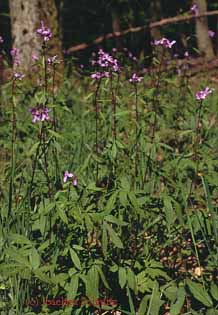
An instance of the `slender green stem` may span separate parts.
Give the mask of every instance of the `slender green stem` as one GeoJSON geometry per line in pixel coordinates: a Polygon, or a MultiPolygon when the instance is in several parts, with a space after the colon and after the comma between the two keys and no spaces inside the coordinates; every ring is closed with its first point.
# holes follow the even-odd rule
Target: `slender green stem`
{"type": "Polygon", "coordinates": [[[111,96],[112,100],[113,112],[113,138],[115,142],[117,137],[117,133],[116,116],[116,98],[114,93],[113,82],[112,71],[110,74],[110,82],[111,96]]]}
{"type": "Polygon", "coordinates": [[[15,79],[13,79],[12,84],[12,118],[11,123],[12,121],[11,140],[11,173],[9,187],[9,195],[8,210],[8,214],[12,214],[13,212],[12,206],[13,200],[14,188],[14,184],[15,166],[15,151],[16,133],[16,104],[14,98],[15,83],[15,79]]]}
{"type": "Polygon", "coordinates": [[[138,103],[138,97],[137,84],[134,84],[135,92],[135,185],[136,185],[138,173],[139,155],[139,151],[140,151],[139,147],[139,143],[138,139],[139,133],[138,127],[139,129],[139,120],[138,103]]]}
{"type": "MultiPolygon", "coordinates": [[[[95,93],[94,99],[95,117],[95,152],[97,157],[98,157],[99,151],[99,143],[98,145],[99,137],[98,131],[99,127],[99,114],[98,97],[99,92],[101,83],[101,80],[99,80],[97,86],[95,93]]],[[[99,165],[97,160],[96,165],[96,185],[97,187],[98,181],[99,165]]]]}
{"type": "Polygon", "coordinates": [[[154,142],[155,134],[157,126],[157,109],[159,104],[159,100],[158,99],[160,86],[161,80],[161,70],[164,59],[165,53],[165,49],[163,49],[161,59],[159,66],[157,78],[155,86],[154,96],[152,101],[152,105],[154,114],[154,121],[152,125],[151,140],[151,146],[148,159],[146,168],[142,185],[142,188],[144,188],[145,183],[147,179],[148,170],[149,170],[150,161],[152,150],[152,146],[154,142]]]}

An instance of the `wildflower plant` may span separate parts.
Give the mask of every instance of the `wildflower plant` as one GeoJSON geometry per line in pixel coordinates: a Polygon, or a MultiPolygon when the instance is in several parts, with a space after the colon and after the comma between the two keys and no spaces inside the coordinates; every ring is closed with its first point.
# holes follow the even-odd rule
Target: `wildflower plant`
{"type": "Polygon", "coordinates": [[[174,40],[170,41],[169,39],[163,37],[163,38],[159,40],[155,40],[154,43],[155,46],[162,46],[166,48],[172,48],[176,43],[176,41],[174,40]]]}
{"type": "Polygon", "coordinates": [[[198,101],[202,101],[202,100],[206,99],[207,96],[213,92],[213,89],[212,89],[208,87],[207,87],[203,90],[201,90],[196,93],[196,98],[198,101]]]}
{"type": "Polygon", "coordinates": [[[52,37],[52,33],[50,29],[45,27],[44,23],[45,22],[41,21],[41,27],[36,30],[37,35],[38,35],[42,38],[44,42],[48,42],[52,37]]]}
{"type": "MultiPolygon", "coordinates": [[[[42,38],[42,51],[33,61],[39,70],[36,75],[43,78],[42,84],[31,86],[24,76],[21,80],[13,75],[10,83],[2,87],[2,101],[12,106],[3,114],[11,124],[5,124],[0,131],[1,151],[5,150],[8,155],[0,175],[5,177],[3,183],[0,182],[1,206],[0,224],[2,229],[0,272],[0,284],[1,308],[3,313],[20,314],[42,313],[63,315],[67,312],[78,315],[93,312],[118,312],[129,314],[199,314],[205,311],[207,315],[216,314],[217,302],[217,253],[218,243],[216,202],[217,198],[217,93],[208,83],[194,95],[188,80],[183,90],[180,85],[180,78],[165,68],[165,51],[174,47],[173,41],[162,39],[156,45],[163,47],[163,54],[152,72],[145,72],[126,50],[123,58],[120,51],[105,52],[101,50],[94,56],[92,63],[92,76],[81,73],[65,79],[63,84],[56,90],[54,81],[59,56],[49,56],[47,50],[52,33],[42,22],[37,34],[42,38]],[[57,296],[62,300],[78,301],[73,305],[55,306],[41,303],[57,296]],[[117,302],[109,305],[109,299],[113,299],[117,302]],[[126,56],[132,61],[125,65],[126,56]],[[102,305],[105,299],[108,305],[102,305]]],[[[12,58],[19,68],[17,53],[15,49],[12,58]]],[[[14,73],[24,75],[18,67],[14,73]]],[[[185,62],[191,57],[186,53],[185,62]]]]}

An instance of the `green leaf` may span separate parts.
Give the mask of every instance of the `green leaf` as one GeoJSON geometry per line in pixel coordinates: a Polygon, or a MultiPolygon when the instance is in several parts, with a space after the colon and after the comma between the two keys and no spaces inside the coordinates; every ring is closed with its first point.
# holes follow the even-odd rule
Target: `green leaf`
{"type": "Polygon", "coordinates": [[[128,200],[127,196],[128,198],[128,191],[124,190],[120,190],[119,193],[119,199],[122,206],[125,207],[129,204],[128,200]]]}
{"type": "Polygon", "coordinates": [[[82,269],[81,265],[80,260],[76,252],[71,248],[70,249],[70,254],[72,261],[77,269],[81,270],[82,269]]]}
{"type": "Polygon", "coordinates": [[[36,144],[35,142],[31,149],[30,148],[27,152],[27,157],[29,157],[33,155],[34,153],[35,155],[35,153],[38,149],[40,142],[36,142],[36,144]]]}
{"type": "Polygon", "coordinates": [[[128,225],[128,223],[123,221],[122,221],[114,216],[110,215],[106,215],[104,219],[109,222],[112,223],[117,224],[119,226],[124,226],[128,225]]]}
{"type": "Polygon", "coordinates": [[[107,231],[105,225],[103,225],[102,236],[102,251],[105,258],[107,256],[108,240],[107,231]]]}
{"type": "Polygon", "coordinates": [[[156,283],[153,288],[153,289],[149,305],[149,309],[148,314],[151,315],[159,315],[160,311],[160,308],[164,303],[165,302],[160,299],[160,293],[158,288],[158,284],[156,283]]]}
{"type": "Polygon", "coordinates": [[[84,247],[83,247],[79,245],[75,244],[76,245],[72,245],[72,249],[73,248],[80,251],[85,250],[84,247]]]}
{"type": "Polygon", "coordinates": [[[89,298],[91,302],[93,302],[98,299],[99,295],[99,274],[97,268],[94,266],[92,266],[90,270],[88,272],[86,278],[86,294],[88,298],[89,298]]]}
{"type": "Polygon", "coordinates": [[[108,215],[109,215],[114,208],[116,201],[118,192],[117,191],[111,195],[107,202],[104,213],[108,215]]]}
{"type": "Polygon", "coordinates": [[[127,285],[126,290],[127,288],[127,294],[129,302],[130,309],[131,313],[131,315],[135,315],[136,314],[135,310],[134,305],[131,294],[129,287],[127,285]]]}
{"type": "Polygon", "coordinates": [[[102,281],[107,289],[111,289],[105,277],[101,267],[97,265],[95,266],[98,271],[99,274],[102,281]]]}
{"type": "Polygon", "coordinates": [[[87,186],[87,190],[94,191],[103,191],[106,189],[98,187],[97,187],[95,183],[93,183],[95,182],[91,183],[87,186]]]}
{"type": "Polygon", "coordinates": [[[211,290],[210,291],[213,298],[218,301],[218,285],[217,285],[214,283],[212,283],[211,286],[211,290]]]}
{"type": "Polygon", "coordinates": [[[136,280],[134,272],[129,268],[127,270],[127,280],[129,288],[131,288],[134,292],[136,288],[136,280]]]}
{"type": "Polygon", "coordinates": [[[35,276],[43,282],[50,284],[52,283],[51,279],[43,272],[40,270],[38,269],[34,271],[35,276]]]}
{"type": "Polygon", "coordinates": [[[178,293],[178,287],[174,285],[169,285],[171,286],[167,286],[167,287],[164,291],[164,293],[167,298],[168,299],[169,299],[172,304],[176,301],[178,293]]]}
{"type": "MultiPolygon", "coordinates": [[[[24,266],[28,268],[32,269],[32,267],[27,258],[23,255],[22,254],[22,253],[11,248],[9,249],[8,249],[4,252],[7,254],[14,260],[22,266],[24,266]]],[[[30,254],[30,251],[29,252],[30,254]]]]}
{"type": "Polygon", "coordinates": [[[207,201],[207,205],[209,210],[211,214],[212,222],[213,229],[216,241],[218,244],[218,215],[217,217],[215,210],[214,212],[214,208],[212,204],[211,195],[207,181],[202,175],[201,177],[205,193],[205,196],[207,201]]]}
{"type": "Polygon", "coordinates": [[[144,211],[141,209],[135,193],[136,192],[131,191],[129,192],[128,193],[128,197],[133,208],[137,214],[141,217],[145,216],[144,215],[144,211]]]}
{"type": "Polygon", "coordinates": [[[148,295],[145,295],[141,301],[140,306],[139,304],[138,315],[145,315],[147,307],[148,301],[148,295]]]}
{"type": "Polygon", "coordinates": [[[122,111],[118,111],[115,115],[116,117],[120,117],[129,115],[130,111],[128,110],[124,110],[122,111]]]}
{"type": "Polygon", "coordinates": [[[121,288],[123,289],[127,281],[127,277],[126,270],[124,267],[119,267],[118,273],[119,283],[121,288]]]}
{"type": "Polygon", "coordinates": [[[170,315],[179,315],[182,308],[184,304],[186,293],[184,288],[182,287],[181,286],[178,290],[177,295],[177,299],[175,303],[171,305],[170,310],[170,315]]]}
{"type": "Polygon", "coordinates": [[[75,299],[77,294],[79,283],[79,279],[78,275],[73,275],[75,276],[72,276],[70,283],[67,284],[65,288],[67,292],[67,299],[71,299],[71,300],[75,299]]]}
{"type": "Polygon", "coordinates": [[[34,247],[31,251],[30,256],[29,255],[31,265],[33,269],[37,269],[40,265],[40,257],[36,249],[34,247]]]}
{"type": "Polygon", "coordinates": [[[48,130],[51,135],[55,138],[59,139],[63,139],[63,136],[60,134],[51,129],[48,130]]]}
{"type": "Polygon", "coordinates": [[[173,225],[176,219],[176,216],[172,206],[172,202],[170,197],[166,195],[164,195],[163,198],[164,208],[166,216],[167,226],[168,224],[168,229],[173,225]]]}
{"type": "Polygon", "coordinates": [[[111,154],[112,159],[115,159],[117,155],[117,149],[116,142],[113,142],[111,153],[111,154]]]}
{"type": "Polygon", "coordinates": [[[212,309],[207,310],[206,315],[218,315],[218,310],[214,308],[212,309]]]}
{"type": "Polygon", "coordinates": [[[123,245],[121,240],[114,230],[112,229],[110,225],[105,222],[105,225],[109,234],[110,238],[110,239],[115,246],[119,248],[123,248],[123,245]]]}
{"type": "Polygon", "coordinates": [[[10,240],[17,244],[27,244],[31,246],[32,246],[32,243],[31,242],[26,236],[14,233],[12,234],[10,234],[9,237],[10,240]]]}
{"type": "Polygon", "coordinates": [[[63,209],[58,207],[57,208],[57,212],[62,221],[66,224],[68,224],[68,219],[63,209]]]}
{"type": "Polygon", "coordinates": [[[192,280],[187,279],[187,284],[191,292],[195,298],[203,304],[208,307],[212,307],[213,305],[213,303],[210,297],[206,291],[204,290],[203,286],[197,283],[190,281],[192,280]]]}

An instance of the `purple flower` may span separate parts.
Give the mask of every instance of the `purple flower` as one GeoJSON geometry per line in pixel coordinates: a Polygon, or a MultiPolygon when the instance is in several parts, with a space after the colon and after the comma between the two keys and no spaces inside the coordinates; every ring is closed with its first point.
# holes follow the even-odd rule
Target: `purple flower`
{"type": "Polygon", "coordinates": [[[20,54],[19,56],[20,52],[19,49],[15,48],[14,48],[10,51],[11,57],[12,55],[13,62],[15,65],[19,65],[20,63],[20,54]]]}
{"type": "Polygon", "coordinates": [[[103,78],[108,78],[110,75],[110,73],[106,71],[104,72],[96,72],[92,74],[91,73],[91,78],[95,80],[99,80],[103,78]]]}
{"type": "Polygon", "coordinates": [[[32,56],[32,60],[34,61],[38,61],[39,60],[39,56],[38,55],[33,53],[32,56]]]}
{"type": "Polygon", "coordinates": [[[199,9],[197,4],[193,4],[191,8],[190,9],[191,13],[195,15],[198,15],[199,13],[199,9]]]}
{"type": "Polygon", "coordinates": [[[166,48],[172,48],[172,47],[176,42],[175,40],[171,41],[166,38],[161,38],[163,39],[157,40],[154,41],[154,45],[156,46],[160,45],[166,48]]]}
{"type": "Polygon", "coordinates": [[[77,185],[78,187],[78,180],[76,176],[74,176],[73,179],[72,184],[74,184],[72,185],[76,187],[77,185]]]}
{"type": "Polygon", "coordinates": [[[48,59],[47,60],[49,65],[51,65],[56,64],[61,62],[57,60],[57,57],[59,56],[56,55],[52,57],[48,57],[48,59]]]}
{"type": "Polygon", "coordinates": [[[74,174],[67,171],[66,170],[64,174],[64,178],[63,180],[65,184],[68,180],[68,178],[71,178],[72,180],[72,184],[73,186],[77,186],[78,184],[78,180],[76,176],[74,174]]]}
{"type": "MultiPolygon", "coordinates": [[[[110,54],[105,52],[101,49],[98,51],[98,55],[96,60],[91,60],[91,64],[93,65],[97,65],[101,68],[105,68],[108,70],[115,72],[119,72],[120,68],[119,64],[117,59],[113,58],[110,54]]],[[[96,56],[94,55],[93,55],[94,57],[96,56]]]]}
{"type": "Polygon", "coordinates": [[[137,83],[142,82],[140,81],[144,78],[138,76],[136,73],[133,73],[132,77],[129,79],[130,84],[131,83],[135,83],[133,84],[137,83]]]}
{"type": "Polygon", "coordinates": [[[208,95],[212,93],[214,89],[209,89],[211,88],[207,87],[205,89],[200,91],[196,93],[196,99],[199,100],[204,100],[208,95]]]}
{"type": "Polygon", "coordinates": [[[22,80],[25,76],[26,75],[16,72],[14,74],[14,79],[17,80],[22,80]]]}
{"type": "Polygon", "coordinates": [[[35,123],[39,121],[48,121],[50,120],[49,113],[50,110],[44,106],[41,106],[41,105],[30,109],[30,111],[33,117],[32,122],[35,123]]]}
{"type": "Polygon", "coordinates": [[[4,41],[2,36],[0,36],[0,43],[1,45],[4,41]]]}
{"type": "Polygon", "coordinates": [[[45,42],[50,40],[52,36],[52,33],[50,29],[45,27],[44,24],[43,20],[42,22],[41,20],[41,28],[38,28],[36,31],[36,33],[42,37],[45,42]]]}
{"type": "Polygon", "coordinates": [[[208,33],[209,37],[212,38],[215,36],[215,32],[211,30],[209,30],[208,33]]]}

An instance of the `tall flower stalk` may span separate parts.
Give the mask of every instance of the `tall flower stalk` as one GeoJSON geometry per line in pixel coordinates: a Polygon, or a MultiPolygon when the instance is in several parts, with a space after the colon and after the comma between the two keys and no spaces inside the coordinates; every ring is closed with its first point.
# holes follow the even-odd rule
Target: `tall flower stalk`
{"type": "MultiPolygon", "coordinates": [[[[56,66],[61,62],[57,59],[57,55],[50,57],[47,59],[48,63],[52,68],[52,95],[53,113],[53,122],[52,120],[53,129],[55,132],[56,134],[57,130],[57,124],[58,124],[56,111],[55,104],[55,88],[56,70],[56,66]]],[[[53,152],[55,164],[56,180],[56,182],[58,186],[60,185],[59,170],[58,156],[56,147],[53,147],[53,152]]],[[[56,140],[56,137],[55,138],[56,140]]]]}
{"type": "MultiPolygon", "coordinates": [[[[112,56],[108,53],[104,52],[101,48],[98,52],[97,56],[95,55],[93,56],[97,57],[91,61],[92,66],[96,66],[97,67],[97,71],[91,75],[91,78],[99,82],[95,93],[94,103],[96,118],[95,117],[96,127],[95,133],[96,135],[96,153],[97,155],[98,147],[98,110],[99,112],[97,98],[98,92],[100,85],[101,79],[105,78],[109,78],[110,82],[111,101],[112,103],[113,120],[112,125],[112,135],[113,141],[115,144],[117,135],[116,118],[116,97],[114,92],[113,83],[113,73],[119,73],[120,69],[120,67],[117,59],[112,56]]],[[[98,180],[98,164],[97,162],[96,181],[97,182],[98,180]]]]}
{"type": "MultiPolygon", "coordinates": [[[[211,94],[213,90],[208,87],[204,88],[206,89],[197,92],[195,96],[197,101],[199,102],[199,106],[197,109],[196,114],[195,133],[195,137],[193,147],[193,158],[196,163],[195,176],[192,178],[190,188],[187,199],[187,201],[189,200],[191,204],[191,205],[194,209],[193,203],[191,197],[194,186],[195,188],[196,182],[196,177],[199,176],[199,162],[200,162],[198,154],[198,148],[201,143],[201,130],[202,120],[203,102],[206,97],[210,94],[211,94]]],[[[188,222],[192,237],[194,245],[196,257],[197,259],[198,265],[201,271],[201,265],[197,247],[194,234],[193,228],[193,224],[191,220],[189,211],[187,209],[186,213],[187,213],[188,222]]],[[[201,277],[202,283],[205,290],[205,285],[203,277],[201,277]]]]}
{"type": "MultiPolygon", "coordinates": [[[[193,152],[194,150],[193,157],[193,158],[196,163],[196,175],[198,175],[199,165],[198,148],[201,142],[201,134],[202,116],[203,106],[203,102],[209,94],[211,94],[213,90],[208,87],[205,88],[205,89],[198,92],[197,92],[195,96],[197,101],[198,101],[199,105],[196,112],[195,134],[195,138],[193,146],[193,152]]],[[[191,195],[192,189],[194,184],[194,180],[192,180],[190,191],[190,194],[188,195],[191,195]]]]}
{"type": "Polygon", "coordinates": [[[153,110],[154,114],[154,121],[152,125],[151,136],[151,146],[150,151],[148,155],[148,159],[146,168],[142,185],[143,189],[147,178],[150,163],[152,151],[152,147],[154,143],[155,134],[157,126],[157,111],[159,103],[159,92],[161,80],[161,74],[162,66],[164,61],[165,53],[167,48],[171,49],[172,47],[176,42],[175,40],[171,41],[167,38],[163,38],[159,40],[155,40],[154,45],[157,46],[162,46],[162,53],[159,65],[159,67],[156,81],[152,103],[153,110]]]}
{"type": "Polygon", "coordinates": [[[128,81],[134,85],[135,99],[135,177],[134,181],[135,185],[136,185],[138,174],[138,169],[140,149],[139,141],[139,137],[140,123],[139,119],[138,100],[138,93],[137,84],[142,81],[142,77],[140,77],[135,73],[133,73],[132,77],[128,81]]]}
{"type": "Polygon", "coordinates": [[[13,212],[12,206],[14,190],[14,185],[15,165],[15,153],[16,133],[16,111],[15,94],[14,96],[15,90],[15,80],[16,80],[13,76],[12,83],[12,105],[11,124],[11,171],[9,189],[9,195],[8,212],[9,214],[13,212]]]}
{"type": "MultiPolygon", "coordinates": [[[[95,118],[95,152],[97,158],[99,154],[99,113],[98,96],[99,92],[101,83],[101,78],[97,83],[97,87],[94,96],[94,102],[95,118]]],[[[96,187],[98,183],[99,169],[99,164],[97,160],[96,163],[96,187]]]]}
{"type": "Polygon", "coordinates": [[[113,120],[112,131],[113,141],[116,142],[117,136],[117,130],[116,113],[117,109],[116,98],[114,91],[113,82],[113,78],[112,73],[111,71],[110,78],[110,84],[111,98],[112,104],[113,116],[113,120]]]}
{"type": "MultiPolygon", "coordinates": [[[[52,34],[50,29],[45,27],[43,22],[41,20],[41,27],[36,31],[38,35],[42,38],[42,55],[43,59],[44,79],[44,93],[45,103],[44,107],[45,109],[48,101],[48,64],[49,60],[47,60],[47,42],[52,38],[52,34]]],[[[45,168],[43,172],[46,178],[48,189],[48,195],[50,202],[52,199],[52,190],[51,183],[49,175],[48,168],[47,151],[48,147],[46,143],[46,125],[44,120],[42,120],[42,127],[41,132],[42,130],[40,141],[40,143],[42,139],[42,151],[44,159],[44,168],[45,168]]],[[[52,225],[52,209],[49,218],[49,245],[51,251],[52,225]]],[[[50,253],[49,260],[51,263],[51,258],[52,254],[50,253]]],[[[56,60],[51,59],[51,61],[55,61],[56,60]]],[[[50,274],[50,278],[52,276],[51,272],[50,274]]],[[[53,79],[54,81],[54,77],[53,75],[53,79]]]]}

